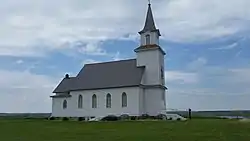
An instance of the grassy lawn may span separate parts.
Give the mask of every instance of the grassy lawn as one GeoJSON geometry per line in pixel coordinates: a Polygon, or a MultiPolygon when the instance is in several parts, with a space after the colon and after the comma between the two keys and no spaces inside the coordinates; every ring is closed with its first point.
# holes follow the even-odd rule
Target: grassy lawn
{"type": "Polygon", "coordinates": [[[233,120],[203,119],[194,119],[191,121],[182,122],[180,121],[147,121],[109,122],[94,122],[90,123],[74,121],[58,121],[36,120],[28,120],[0,119],[0,129],[1,141],[82,141],[151,141],[250,141],[250,122],[241,122],[233,120]]]}

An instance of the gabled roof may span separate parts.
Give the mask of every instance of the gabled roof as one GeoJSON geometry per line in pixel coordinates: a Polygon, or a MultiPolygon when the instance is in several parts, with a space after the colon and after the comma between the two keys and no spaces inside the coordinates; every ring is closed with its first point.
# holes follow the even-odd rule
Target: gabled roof
{"type": "Polygon", "coordinates": [[[76,77],[64,78],[60,83],[55,89],[52,93],[61,93],[70,91],[81,90],[103,89],[109,88],[126,87],[134,86],[138,86],[140,85],[144,69],[144,67],[137,67],[136,63],[136,59],[128,59],[130,60],[125,60],[109,62],[100,63],[88,64],[84,65],[84,66],[76,77]]]}
{"type": "Polygon", "coordinates": [[[139,33],[140,34],[144,33],[148,31],[152,32],[154,31],[158,32],[159,35],[161,35],[159,30],[156,28],[153,15],[151,7],[151,4],[148,4],[148,9],[146,17],[146,19],[144,27],[139,33]]]}
{"type": "Polygon", "coordinates": [[[70,88],[74,85],[75,77],[71,77],[69,78],[63,78],[62,80],[58,85],[53,92],[54,93],[59,93],[68,92],[70,88]]]}

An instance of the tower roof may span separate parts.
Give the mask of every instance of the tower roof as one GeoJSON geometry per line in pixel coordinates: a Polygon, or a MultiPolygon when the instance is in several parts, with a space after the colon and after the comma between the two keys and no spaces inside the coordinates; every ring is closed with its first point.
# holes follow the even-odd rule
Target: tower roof
{"type": "Polygon", "coordinates": [[[155,31],[159,33],[160,36],[160,33],[158,29],[156,28],[153,15],[151,7],[151,6],[150,2],[148,5],[148,9],[146,17],[146,19],[144,27],[139,33],[140,34],[144,33],[148,31],[152,32],[155,31]]]}

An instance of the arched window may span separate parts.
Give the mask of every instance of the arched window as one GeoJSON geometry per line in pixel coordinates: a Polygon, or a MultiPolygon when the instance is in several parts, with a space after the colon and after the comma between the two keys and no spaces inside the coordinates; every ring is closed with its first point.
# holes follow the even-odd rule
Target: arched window
{"type": "Polygon", "coordinates": [[[122,107],[127,107],[127,96],[125,92],[123,92],[122,95],[122,107]]]}
{"type": "Polygon", "coordinates": [[[97,108],[97,96],[94,94],[92,97],[92,108],[97,108]]]}
{"type": "Polygon", "coordinates": [[[67,107],[67,101],[65,99],[63,102],[63,109],[66,109],[67,107]]]}
{"type": "Polygon", "coordinates": [[[106,108],[111,108],[111,95],[108,93],[106,96],[106,108]]]}
{"type": "Polygon", "coordinates": [[[78,108],[82,108],[83,106],[83,99],[82,95],[79,95],[78,100],[78,108]]]}
{"type": "Polygon", "coordinates": [[[150,35],[148,35],[150,34],[146,35],[146,45],[150,44],[150,35]]]}

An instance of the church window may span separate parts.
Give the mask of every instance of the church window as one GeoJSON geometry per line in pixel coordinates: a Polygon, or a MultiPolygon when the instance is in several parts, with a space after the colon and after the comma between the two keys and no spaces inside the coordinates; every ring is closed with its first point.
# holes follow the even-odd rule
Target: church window
{"type": "Polygon", "coordinates": [[[150,44],[150,35],[146,35],[146,45],[150,44]]]}
{"type": "Polygon", "coordinates": [[[67,107],[67,101],[65,99],[63,102],[63,109],[66,109],[67,107]]]}
{"type": "Polygon", "coordinates": [[[94,94],[92,97],[92,108],[97,108],[97,96],[94,94]]]}
{"type": "Polygon", "coordinates": [[[161,67],[161,78],[164,78],[164,74],[163,67],[161,67]]]}
{"type": "Polygon", "coordinates": [[[122,94],[122,107],[127,107],[127,95],[124,91],[122,94]]]}
{"type": "Polygon", "coordinates": [[[83,99],[82,95],[79,95],[78,100],[78,108],[82,108],[83,106],[83,99]]]}
{"type": "Polygon", "coordinates": [[[111,108],[111,95],[108,93],[106,96],[106,108],[111,108]]]}

